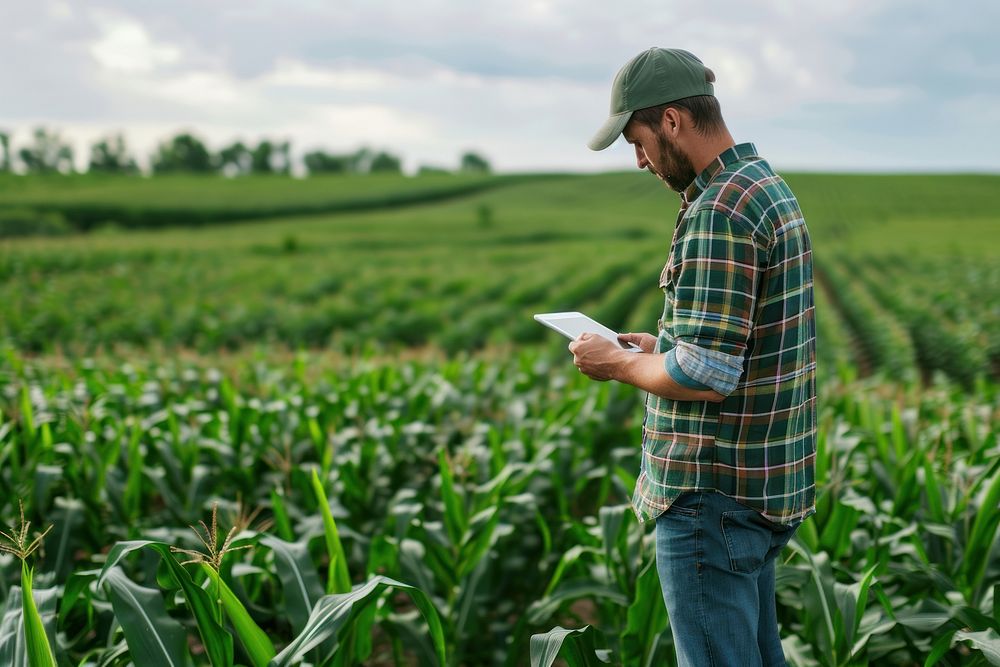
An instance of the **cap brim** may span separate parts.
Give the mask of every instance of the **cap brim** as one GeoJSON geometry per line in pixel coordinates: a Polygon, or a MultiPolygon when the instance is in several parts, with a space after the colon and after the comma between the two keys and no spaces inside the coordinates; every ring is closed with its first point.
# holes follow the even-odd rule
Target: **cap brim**
{"type": "Polygon", "coordinates": [[[611,145],[621,134],[628,122],[632,114],[632,110],[611,115],[588,143],[588,147],[592,150],[597,151],[603,150],[611,145]]]}

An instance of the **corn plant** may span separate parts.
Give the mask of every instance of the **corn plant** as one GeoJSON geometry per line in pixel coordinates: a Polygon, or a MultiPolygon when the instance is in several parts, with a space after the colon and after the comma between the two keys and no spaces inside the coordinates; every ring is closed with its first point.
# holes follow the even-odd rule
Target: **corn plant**
{"type": "Polygon", "coordinates": [[[20,523],[18,528],[12,528],[9,533],[0,531],[0,536],[6,543],[0,542],[0,553],[7,553],[17,558],[21,564],[21,577],[20,581],[21,597],[20,609],[8,607],[3,620],[4,631],[0,631],[0,656],[6,656],[11,665],[28,665],[32,667],[56,667],[55,656],[35,600],[33,589],[33,570],[28,564],[28,559],[38,548],[51,526],[33,540],[29,540],[30,521],[25,521],[23,505],[19,503],[20,513],[20,523]]]}
{"type": "MultiPolygon", "coordinates": [[[[103,365],[84,363],[68,371],[55,371],[8,349],[0,358],[0,476],[5,488],[26,496],[25,521],[53,526],[32,576],[33,596],[56,658],[76,664],[122,664],[138,654],[150,664],[268,664],[274,661],[343,664],[363,662],[530,665],[532,637],[559,627],[566,631],[561,649],[593,639],[594,657],[624,664],[672,664],[672,641],[653,562],[652,527],[637,524],[628,506],[637,465],[641,395],[621,385],[590,383],[541,349],[502,362],[473,359],[385,364],[369,358],[318,375],[306,353],[281,366],[256,359],[225,369],[176,361],[103,365]],[[256,507],[271,526],[248,530],[241,505],[256,507]]],[[[828,665],[889,661],[948,664],[989,655],[997,578],[997,400],[996,387],[983,377],[972,392],[940,378],[931,386],[835,375],[820,383],[817,513],[802,526],[778,565],[778,613],[790,663],[828,665]]],[[[0,596],[7,604],[0,637],[14,638],[23,599],[18,559],[0,555],[0,596]]],[[[16,521],[18,506],[10,493],[0,495],[0,513],[16,521]]]]}

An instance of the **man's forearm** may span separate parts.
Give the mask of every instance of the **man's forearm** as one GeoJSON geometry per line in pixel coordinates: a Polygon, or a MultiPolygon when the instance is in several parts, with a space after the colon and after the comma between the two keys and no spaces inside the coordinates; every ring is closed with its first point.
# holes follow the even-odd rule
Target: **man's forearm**
{"type": "Polygon", "coordinates": [[[673,380],[664,368],[665,354],[633,353],[622,351],[614,379],[629,384],[658,396],[672,400],[721,402],[726,397],[713,390],[698,390],[685,387],[673,380]]]}

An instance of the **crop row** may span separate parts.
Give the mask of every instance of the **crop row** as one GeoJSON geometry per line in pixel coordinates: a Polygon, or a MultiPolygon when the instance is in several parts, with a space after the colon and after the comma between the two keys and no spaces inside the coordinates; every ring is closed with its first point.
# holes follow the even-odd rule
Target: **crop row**
{"type": "MultiPolygon", "coordinates": [[[[135,231],[4,243],[0,256],[0,338],[29,353],[63,350],[86,353],[120,346],[208,352],[260,345],[355,352],[370,346],[385,352],[428,345],[448,351],[468,351],[495,344],[518,345],[554,341],[530,316],[541,310],[583,309],[614,328],[652,331],[663,304],[655,280],[667,252],[676,200],[638,175],[607,175],[527,179],[469,197],[390,210],[311,217],[279,218],[239,226],[135,231]]],[[[969,385],[981,374],[996,377],[1000,369],[1000,276],[988,250],[998,243],[986,204],[996,179],[795,175],[789,179],[799,194],[815,241],[817,277],[823,280],[816,301],[820,368],[886,372],[893,377],[940,371],[969,385]],[[936,245],[918,230],[940,224],[950,186],[963,193],[963,232],[936,245]],[[950,246],[976,238],[975,247],[950,246]]],[[[27,179],[24,192],[0,183],[2,201],[14,206],[45,199],[70,204],[164,207],[181,200],[200,208],[279,207],[300,198],[305,204],[406,191],[414,194],[438,182],[433,179],[330,179],[328,187],[285,180],[27,179]]]]}
{"type": "Polygon", "coordinates": [[[960,340],[960,345],[976,348],[973,353],[985,355],[986,361],[995,372],[1000,368],[1000,267],[997,263],[959,256],[946,260],[918,257],[891,257],[881,265],[882,274],[907,296],[910,301],[922,305],[935,324],[951,330],[960,340]]]}
{"type": "MultiPolygon", "coordinates": [[[[304,354],[286,368],[255,361],[231,370],[147,362],[107,368],[88,361],[61,373],[33,363],[8,348],[0,366],[0,524],[15,525],[21,499],[33,527],[53,527],[34,563],[33,588],[57,655],[77,664],[153,663],[140,639],[143,630],[157,631],[184,662],[279,664],[308,654],[314,663],[438,661],[443,651],[448,664],[526,665],[530,638],[558,626],[591,630],[566,639],[601,642],[624,664],[672,664],[672,642],[653,567],[652,526],[637,524],[627,504],[637,470],[641,396],[629,387],[583,379],[564,358],[524,354],[500,364],[465,359],[436,364],[364,362],[320,372],[304,354]],[[206,543],[237,526],[230,550],[213,566],[210,557],[173,554],[168,547],[205,552],[206,547],[188,527],[199,523],[206,543]],[[129,595],[147,600],[161,630],[143,627],[129,595]],[[199,613],[200,586],[225,602],[218,614],[199,613]]],[[[817,514],[803,525],[779,566],[779,617],[793,665],[922,662],[931,655],[951,661],[995,649],[1000,561],[996,543],[1000,486],[1000,394],[991,383],[966,396],[947,384],[884,386],[836,382],[820,387],[817,514]]],[[[17,623],[21,597],[17,559],[0,555],[0,599],[8,600],[4,623],[17,623]]]]}
{"type": "Polygon", "coordinates": [[[278,177],[255,177],[234,180],[221,177],[160,177],[156,179],[130,178],[42,176],[28,177],[0,175],[0,237],[27,234],[34,219],[51,221],[53,215],[70,231],[88,231],[104,226],[123,228],[155,228],[173,226],[196,226],[288,216],[351,212],[425,204],[461,197],[539,177],[474,175],[407,178],[398,176],[361,178],[348,176],[319,178],[314,182],[278,177]]]}
{"type": "Polygon", "coordinates": [[[528,262],[513,270],[481,271],[470,265],[436,277],[416,265],[372,273],[359,262],[351,266],[316,260],[296,266],[287,264],[281,272],[272,267],[268,279],[257,275],[264,263],[252,257],[219,268],[214,257],[190,257],[180,262],[170,255],[145,257],[145,262],[125,260],[91,270],[33,274],[29,269],[19,269],[24,277],[1,284],[3,318],[0,333],[25,351],[44,351],[59,347],[92,350],[99,346],[160,344],[206,350],[269,341],[292,347],[320,347],[333,344],[350,351],[371,340],[382,346],[413,346],[435,341],[451,349],[474,349],[490,341],[539,341],[544,331],[530,319],[533,312],[599,305],[601,315],[612,327],[621,325],[634,306],[635,297],[644,289],[655,292],[654,275],[632,270],[629,254],[595,257],[594,253],[528,262]]]}
{"type": "MultiPolygon", "coordinates": [[[[496,261],[486,254],[478,266],[459,260],[446,272],[403,263],[399,268],[373,270],[359,261],[332,264],[319,257],[270,266],[268,277],[261,276],[262,262],[252,257],[238,258],[221,268],[214,253],[184,257],[169,253],[116,254],[56,272],[44,255],[35,273],[29,262],[0,286],[0,333],[21,350],[39,352],[59,347],[86,351],[121,344],[143,347],[152,344],[208,350],[268,342],[290,347],[328,347],[355,352],[369,343],[387,349],[431,343],[452,351],[476,349],[490,343],[533,343],[547,340],[545,331],[530,319],[533,312],[570,309],[583,310],[614,328],[652,331],[662,306],[662,291],[655,287],[656,258],[624,245],[601,255],[585,248],[561,257],[533,256],[530,244],[515,250],[523,259],[498,271],[480,269],[496,261]]],[[[855,260],[834,256],[817,258],[816,314],[821,361],[831,369],[859,364],[866,370],[883,369],[894,375],[940,371],[970,386],[979,375],[991,375],[1000,365],[1000,308],[986,299],[996,290],[985,285],[978,300],[974,283],[951,291],[949,299],[928,299],[924,286],[934,284],[932,268],[877,270],[855,260]]]]}
{"type": "Polygon", "coordinates": [[[871,292],[886,309],[906,327],[913,342],[919,366],[929,372],[940,371],[970,387],[977,376],[984,373],[988,367],[989,359],[984,339],[975,328],[966,327],[948,318],[929,301],[913,291],[913,283],[899,283],[890,279],[883,273],[856,261],[845,259],[843,263],[846,269],[861,280],[863,286],[871,292]]]}
{"type": "MultiPolygon", "coordinates": [[[[988,275],[977,276],[972,266],[965,266],[967,282],[957,281],[947,262],[918,262],[896,258],[893,262],[842,256],[817,261],[817,272],[821,278],[818,301],[830,300],[830,305],[820,304],[821,308],[833,311],[825,324],[842,317],[849,326],[848,339],[866,357],[864,361],[895,375],[911,373],[917,368],[926,375],[940,372],[969,387],[981,376],[995,375],[1000,363],[996,342],[1000,307],[995,301],[996,288],[988,283],[988,275]]],[[[836,332],[830,332],[834,342],[841,335],[836,332]]],[[[981,270],[988,271],[988,264],[982,264],[981,270]]]]}
{"type": "Polygon", "coordinates": [[[841,265],[818,257],[815,263],[816,274],[821,283],[825,283],[830,299],[843,318],[856,333],[856,339],[873,365],[884,370],[893,377],[905,379],[915,374],[917,368],[915,352],[911,338],[903,325],[879,303],[867,288],[857,282],[841,265]]]}

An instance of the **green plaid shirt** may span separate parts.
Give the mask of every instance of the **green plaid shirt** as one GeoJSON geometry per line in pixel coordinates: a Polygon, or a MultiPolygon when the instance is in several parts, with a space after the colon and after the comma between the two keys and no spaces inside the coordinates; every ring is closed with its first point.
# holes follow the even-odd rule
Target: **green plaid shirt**
{"type": "Polygon", "coordinates": [[[815,337],[811,243],[800,208],[789,188],[750,144],[739,144],[720,154],[684,192],[669,255],[659,282],[666,295],[655,352],[666,352],[665,371],[685,386],[712,388],[727,397],[721,402],[679,401],[648,394],[643,432],[641,468],[632,502],[640,522],[657,517],[683,492],[716,490],[754,509],[773,522],[788,524],[814,513],[815,492],[814,473],[816,426],[815,337]]]}

